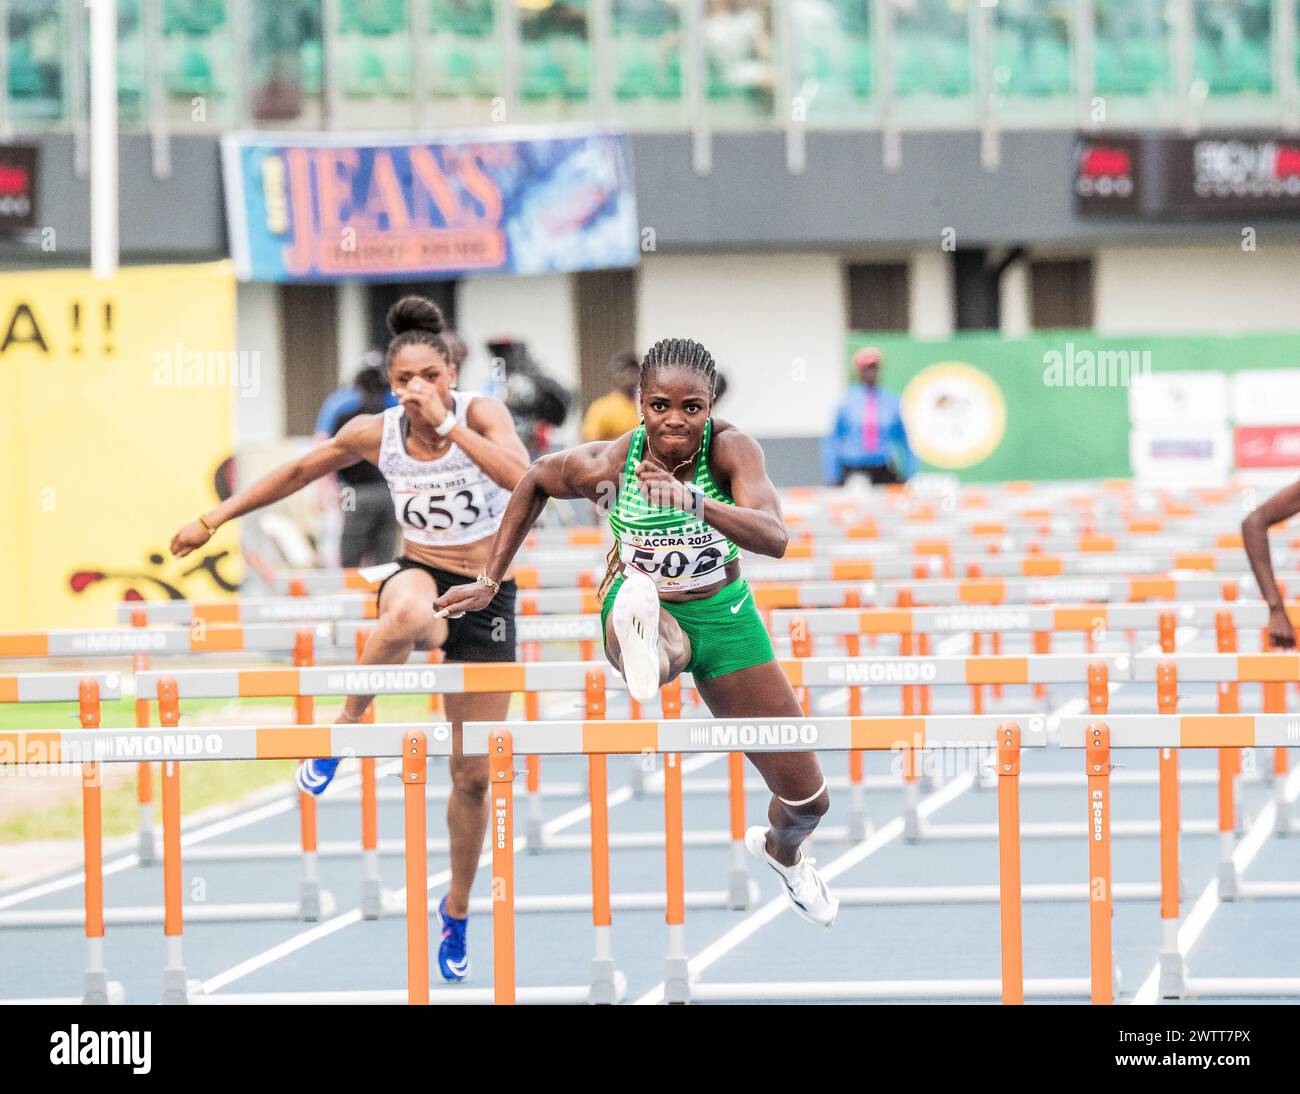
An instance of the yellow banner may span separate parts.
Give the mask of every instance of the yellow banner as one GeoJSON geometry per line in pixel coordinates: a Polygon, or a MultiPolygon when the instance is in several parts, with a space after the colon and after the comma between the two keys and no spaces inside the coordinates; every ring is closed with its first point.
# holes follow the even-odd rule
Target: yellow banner
{"type": "Polygon", "coordinates": [[[255,396],[260,380],[256,355],[235,353],[235,280],[231,263],[125,268],[112,281],[98,281],[85,270],[0,273],[0,495],[6,502],[0,525],[0,631],[114,625],[116,603],[123,599],[220,598],[232,592],[243,576],[236,533],[224,528],[208,546],[181,560],[171,558],[167,545],[180,524],[213,507],[225,492],[234,435],[234,403],[241,393],[255,396]]]}

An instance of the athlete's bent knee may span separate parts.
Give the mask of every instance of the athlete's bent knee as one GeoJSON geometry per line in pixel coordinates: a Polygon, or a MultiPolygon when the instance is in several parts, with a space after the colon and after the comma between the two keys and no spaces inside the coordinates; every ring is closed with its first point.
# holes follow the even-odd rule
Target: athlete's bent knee
{"type": "Polygon", "coordinates": [[[400,601],[390,607],[384,614],[386,620],[397,635],[410,640],[419,639],[435,621],[431,605],[413,599],[400,601]]]}
{"type": "Polygon", "coordinates": [[[451,770],[451,779],[453,790],[458,794],[479,798],[485,797],[489,788],[489,780],[486,774],[478,771],[460,770],[451,770]]]}
{"type": "Polygon", "coordinates": [[[807,798],[790,800],[778,796],[778,800],[790,814],[800,817],[820,818],[828,812],[830,807],[830,797],[827,785],[824,780],[821,786],[816,793],[807,798]]]}

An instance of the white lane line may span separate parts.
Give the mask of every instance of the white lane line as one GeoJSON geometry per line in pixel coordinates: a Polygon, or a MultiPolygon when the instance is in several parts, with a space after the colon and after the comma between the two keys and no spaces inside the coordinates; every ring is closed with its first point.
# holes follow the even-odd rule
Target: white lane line
{"type": "MultiPolygon", "coordinates": [[[[688,961],[688,977],[692,980],[790,907],[787,897],[783,894],[774,898],[739,923],[688,961]]],[[[903,835],[903,819],[899,815],[879,829],[867,840],[834,859],[819,871],[825,880],[831,881],[903,835]]],[[[949,803],[973,785],[975,776],[970,772],[964,772],[918,804],[918,814],[924,817],[949,803]]],[[[638,1006],[662,1002],[664,986],[662,982],[635,1001],[638,1006]]]]}
{"type": "MultiPolygon", "coordinates": [[[[273,963],[362,920],[359,909],[353,909],[306,930],[239,963],[204,981],[203,992],[210,994],[273,963]]],[[[545,823],[543,827],[543,836],[552,835],[590,818],[590,802],[577,806],[545,823]]],[[[683,774],[719,761],[726,754],[702,754],[687,759],[682,766],[683,774]]],[[[607,807],[612,809],[633,799],[632,788],[626,786],[607,793],[607,807]]],[[[450,880],[450,869],[445,869],[430,876],[427,885],[428,892],[450,880]]],[[[516,855],[526,848],[526,839],[518,835],[513,843],[516,855]]],[[[491,863],[491,852],[484,852],[478,863],[479,869],[491,863]]],[[[649,783],[662,782],[664,775],[662,769],[650,776],[649,783]]],[[[396,897],[404,900],[405,888],[396,891],[396,897]]]]}
{"type": "MultiPolygon", "coordinates": [[[[1221,904],[1218,894],[1217,876],[1210,880],[1179,927],[1177,935],[1177,949],[1185,958],[1190,953],[1221,904]]],[[[1271,796],[1233,853],[1233,863],[1242,876],[1268,840],[1276,820],[1276,798],[1271,796]]],[[[1132,999],[1132,1005],[1150,1005],[1157,1002],[1160,969],[1157,963],[1132,999]]],[[[1285,788],[1285,801],[1292,802],[1300,793],[1300,767],[1289,775],[1285,788]]]]}

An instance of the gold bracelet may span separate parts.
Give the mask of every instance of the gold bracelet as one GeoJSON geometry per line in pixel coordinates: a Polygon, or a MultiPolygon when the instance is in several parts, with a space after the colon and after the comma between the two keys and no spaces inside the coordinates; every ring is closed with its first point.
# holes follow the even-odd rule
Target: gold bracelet
{"type": "Polygon", "coordinates": [[[216,528],[210,527],[202,515],[198,515],[197,521],[200,525],[208,534],[209,539],[215,535],[216,528]]]}
{"type": "Polygon", "coordinates": [[[480,583],[486,584],[493,590],[494,594],[500,592],[500,583],[491,578],[483,571],[477,576],[476,580],[480,583]]]}

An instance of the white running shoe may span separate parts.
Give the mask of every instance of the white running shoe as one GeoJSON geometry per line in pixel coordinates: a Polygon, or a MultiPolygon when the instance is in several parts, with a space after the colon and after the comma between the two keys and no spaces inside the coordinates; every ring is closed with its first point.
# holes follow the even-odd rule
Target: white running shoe
{"type": "Polygon", "coordinates": [[[796,914],[809,922],[829,928],[835,920],[839,907],[839,900],[829,890],[825,882],[814,868],[815,860],[801,853],[799,861],[792,867],[785,867],[774,859],[766,850],[767,826],[758,825],[747,828],[744,839],[748,852],[756,859],[769,865],[783,881],[789,899],[796,914]]]}
{"type": "Polygon", "coordinates": [[[631,569],[617,592],[612,610],[613,627],[620,645],[624,677],[630,694],[636,701],[644,703],[653,699],[660,689],[659,622],[660,607],[657,589],[653,580],[640,571],[631,569]]]}

